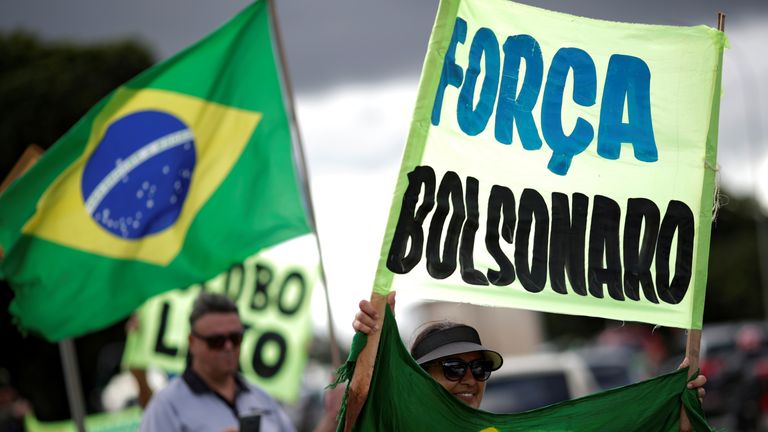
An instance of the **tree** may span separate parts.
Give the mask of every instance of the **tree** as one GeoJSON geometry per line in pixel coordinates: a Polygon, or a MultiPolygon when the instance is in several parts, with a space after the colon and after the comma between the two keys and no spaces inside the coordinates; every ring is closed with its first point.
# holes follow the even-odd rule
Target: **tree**
{"type": "Polygon", "coordinates": [[[62,135],[97,102],[111,91],[153,63],[152,56],[142,44],[132,41],[117,41],[88,45],[79,45],[67,42],[45,42],[27,32],[0,33],[0,101],[0,163],[0,179],[4,178],[27,146],[34,143],[46,149],[62,135]]]}
{"type": "Polygon", "coordinates": [[[758,223],[766,224],[766,217],[753,198],[732,196],[724,200],[713,225],[708,271],[707,294],[704,316],[704,323],[710,322],[765,319],[765,315],[760,270],[761,265],[758,250],[758,223]]]}

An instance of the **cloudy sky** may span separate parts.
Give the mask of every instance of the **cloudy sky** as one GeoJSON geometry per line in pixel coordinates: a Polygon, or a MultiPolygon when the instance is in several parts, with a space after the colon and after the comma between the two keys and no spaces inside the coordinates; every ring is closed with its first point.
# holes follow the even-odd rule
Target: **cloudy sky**
{"type": "MultiPolygon", "coordinates": [[[[421,67],[438,2],[434,0],[280,0],[277,5],[291,79],[295,93],[299,121],[308,160],[313,197],[338,330],[347,335],[357,300],[368,296],[396,176],[409,125],[421,67]]],[[[725,53],[719,143],[720,183],[732,193],[749,194],[758,183],[766,183],[768,136],[768,57],[764,54],[768,36],[768,2],[761,0],[716,1],[712,0],[577,1],[525,0],[527,4],[588,17],[620,21],[680,25],[715,25],[718,10],[727,13],[726,30],[731,48],[725,53]],[[761,171],[763,182],[755,181],[761,171]]],[[[86,42],[128,37],[140,39],[153,49],[158,59],[164,59],[209,33],[246,5],[249,1],[171,0],[58,0],[2,0],[0,7],[0,30],[27,29],[50,39],[67,39],[86,42]]],[[[319,326],[324,324],[322,309],[315,315],[319,326]]]]}

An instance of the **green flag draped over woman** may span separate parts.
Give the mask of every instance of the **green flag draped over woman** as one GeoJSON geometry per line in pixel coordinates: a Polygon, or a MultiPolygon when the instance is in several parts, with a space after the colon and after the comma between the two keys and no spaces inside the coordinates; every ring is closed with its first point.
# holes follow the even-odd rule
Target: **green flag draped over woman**
{"type": "MultiPolygon", "coordinates": [[[[538,409],[516,414],[495,414],[471,408],[444,389],[410,355],[401,340],[394,317],[387,307],[379,343],[379,347],[367,399],[352,429],[356,431],[520,431],[600,432],[611,431],[634,432],[677,432],[679,428],[681,402],[695,432],[709,432],[713,430],[707,425],[696,390],[686,388],[688,368],[642,382],[538,409]]],[[[357,333],[351,349],[351,353],[342,375],[347,377],[367,339],[362,333],[357,333]]],[[[339,432],[345,430],[346,400],[340,416],[339,432]]]]}

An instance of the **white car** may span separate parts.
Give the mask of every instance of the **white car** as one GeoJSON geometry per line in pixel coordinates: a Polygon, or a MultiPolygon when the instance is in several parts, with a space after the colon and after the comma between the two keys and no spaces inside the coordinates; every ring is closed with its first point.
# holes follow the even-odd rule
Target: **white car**
{"type": "Polygon", "coordinates": [[[594,378],[583,360],[576,354],[569,352],[560,353],[543,353],[520,356],[504,355],[504,362],[501,368],[493,373],[487,383],[484,397],[480,409],[495,413],[514,413],[534,409],[594,393],[599,390],[594,378]]]}

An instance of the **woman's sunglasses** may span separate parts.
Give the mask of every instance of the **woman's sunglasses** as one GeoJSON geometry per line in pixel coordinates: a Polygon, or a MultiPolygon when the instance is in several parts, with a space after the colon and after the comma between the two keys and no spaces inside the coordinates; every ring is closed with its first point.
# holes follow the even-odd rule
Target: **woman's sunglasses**
{"type": "Polygon", "coordinates": [[[445,378],[451,381],[459,381],[465,376],[468,369],[470,370],[475,380],[482,382],[487,380],[490,376],[492,371],[493,364],[490,360],[478,359],[467,362],[460,360],[452,359],[437,362],[441,365],[445,378]]]}
{"type": "Polygon", "coordinates": [[[209,349],[216,350],[223,349],[228,339],[232,343],[233,347],[239,347],[243,339],[243,331],[234,332],[227,334],[216,334],[205,336],[199,334],[193,331],[192,335],[206,342],[209,349]]]}

